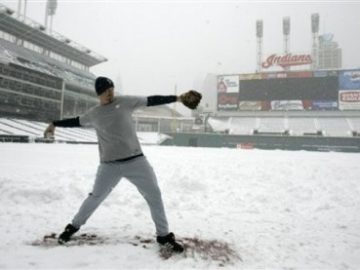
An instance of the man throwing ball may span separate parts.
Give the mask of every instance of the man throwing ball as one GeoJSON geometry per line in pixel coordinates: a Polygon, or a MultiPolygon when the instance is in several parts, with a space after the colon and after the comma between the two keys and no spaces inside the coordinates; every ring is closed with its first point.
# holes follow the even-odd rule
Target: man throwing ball
{"type": "Polygon", "coordinates": [[[135,109],[144,106],[152,106],[166,104],[179,101],[191,109],[195,109],[201,100],[201,94],[193,90],[187,92],[179,96],[172,95],[166,96],[150,96],[146,97],[132,96],[114,96],[114,84],[111,79],[104,77],[98,77],[95,82],[95,89],[100,103],[88,111],[83,116],[55,121],[49,124],[44,133],[45,138],[54,137],[55,127],[93,127],[96,131],[99,145],[100,163],[98,167],[93,190],[84,201],[71,222],[65,228],[58,238],[60,245],[68,242],[73,234],[77,232],[122,178],[126,178],[135,185],[146,201],[150,209],[152,219],[156,228],[157,242],[175,252],[181,252],[185,249],[176,241],[173,233],[169,231],[168,225],[161,194],[154,171],[143,153],[132,120],[132,114],[135,109]]]}

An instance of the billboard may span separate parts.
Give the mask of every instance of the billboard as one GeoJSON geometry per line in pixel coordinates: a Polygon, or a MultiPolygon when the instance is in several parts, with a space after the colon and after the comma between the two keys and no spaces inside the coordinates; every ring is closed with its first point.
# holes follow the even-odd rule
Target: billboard
{"type": "Polygon", "coordinates": [[[311,107],[308,109],[313,110],[337,110],[338,108],[338,101],[336,100],[313,100],[315,101],[311,101],[311,107]]]}
{"type": "Polygon", "coordinates": [[[339,109],[342,110],[359,110],[360,108],[360,90],[339,90],[339,109]]]}
{"type": "Polygon", "coordinates": [[[302,78],[309,77],[313,77],[313,72],[309,71],[300,71],[298,72],[287,72],[287,77],[293,77],[302,78]]]}
{"type": "Polygon", "coordinates": [[[360,69],[356,70],[343,70],[289,71],[267,72],[247,74],[218,76],[218,110],[256,111],[279,110],[277,111],[300,110],[360,110],[360,69]]]}
{"type": "Polygon", "coordinates": [[[249,74],[241,74],[239,75],[239,79],[240,81],[245,80],[258,79],[262,79],[262,77],[263,73],[253,73],[249,74]]]}
{"type": "Polygon", "coordinates": [[[303,104],[301,100],[274,100],[272,101],[271,102],[271,110],[282,110],[280,111],[287,110],[304,110],[303,104]]]}
{"type": "Polygon", "coordinates": [[[262,102],[260,101],[239,101],[239,110],[242,111],[258,111],[262,110],[262,102]]]}
{"type": "Polygon", "coordinates": [[[228,75],[224,76],[218,76],[217,89],[218,93],[238,93],[239,91],[239,76],[237,75],[228,75]]]}
{"type": "Polygon", "coordinates": [[[339,110],[360,110],[360,70],[348,70],[339,72],[339,110]]]}
{"type": "Polygon", "coordinates": [[[339,89],[344,90],[360,90],[360,70],[354,70],[352,71],[343,71],[339,73],[339,89]]]}
{"type": "Polygon", "coordinates": [[[338,74],[336,70],[316,70],[318,71],[314,71],[313,74],[314,77],[323,77],[334,76],[338,76],[338,74]]]}
{"type": "Polygon", "coordinates": [[[241,88],[239,95],[239,101],[262,101],[285,100],[291,101],[292,100],[315,100],[338,101],[338,81],[337,77],[293,77],[291,78],[279,78],[256,80],[245,80],[240,82],[241,88]]]}
{"type": "Polygon", "coordinates": [[[239,76],[237,75],[227,75],[225,76],[218,76],[217,86],[218,100],[218,110],[224,110],[222,111],[231,110],[238,110],[238,106],[239,86],[239,76]]]}
{"type": "Polygon", "coordinates": [[[286,72],[271,72],[269,73],[263,73],[262,78],[265,79],[269,79],[282,78],[286,78],[288,76],[286,72]]]}
{"type": "Polygon", "coordinates": [[[219,111],[224,110],[222,111],[229,110],[238,110],[238,102],[239,104],[238,98],[239,94],[237,93],[218,93],[218,109],[219,111]]]}

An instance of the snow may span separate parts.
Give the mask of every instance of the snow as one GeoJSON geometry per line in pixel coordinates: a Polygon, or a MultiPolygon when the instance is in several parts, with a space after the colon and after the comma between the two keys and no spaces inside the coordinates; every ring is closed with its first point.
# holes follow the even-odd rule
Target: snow
{"type": "Polygon", "coordinates": [[[0,148],[0,269],[205,269],[360,269],[360,191],[359,174],[360,155],[352,153],[230,149],[222,148],[190,148],[163,146],[143,146],[143,150],[156,172],[161,189],[171,229],[179,237],[196,237],[207,240],[216,239],[226,242],[236,250],[241,259],[220,267],[219,263],[210,259],[204,260],[197,256],[185,258],[179,255],[163,260],[157,254],[158,245],[150,244],[148,249],[125,243],[137,235],[146,238],[154,238],[154,229],[147,206],[132,184],[123,179],[80,231],[114,239],[102,245],[62,246],[46,247],[30,245],[35,241],[52,232],[59,233],[71,219],[92,187],[98,161],[97,145],[39,144],[15,144],[1,143],[0,148]]]}

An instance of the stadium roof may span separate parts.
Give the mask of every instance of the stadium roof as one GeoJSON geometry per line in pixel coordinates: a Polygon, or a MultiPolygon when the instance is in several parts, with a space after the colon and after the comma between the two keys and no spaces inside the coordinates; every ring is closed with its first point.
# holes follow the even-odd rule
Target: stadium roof
{"type": "Polygon", "coordinates": [[[15,12],[5,6],[0,4],[0,30],[10,34],[20,39],[25,40],[43,48],[47,49],[58,54],[82,64],[89,67],[93,66],[106,61],[106,58],[86,48],[55,32],[50,33],[46,33],[46,27],[23,16],[17,17],[11,15],[15,12]]]}

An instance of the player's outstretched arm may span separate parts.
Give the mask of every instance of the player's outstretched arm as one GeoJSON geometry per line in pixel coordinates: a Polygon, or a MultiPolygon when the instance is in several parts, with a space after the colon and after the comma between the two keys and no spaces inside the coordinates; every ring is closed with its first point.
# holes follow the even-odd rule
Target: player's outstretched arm
{"type": "Polygon", "coordinates": [[[187,107],[191,109],[196,109],[201,100],[202,96],[200,93],[194,90],[190,90],[185,93],[184,93],[179,96],[174,95],[164,96],[159,95],[149,96],[147,98],[147,106],[153,106],[166,104],[171,103],[178,101],[182,103],[187,107]]]}
{"type": "Polygon", "coordinates": [[[44,132],[44,138],[53,138],[55,133],[55,128],[58,127],[81,127],[80,122],[80,118],[78,117],[74,117],[76,118],[72,118],[54,121],[50,123],[44,132]]]}

